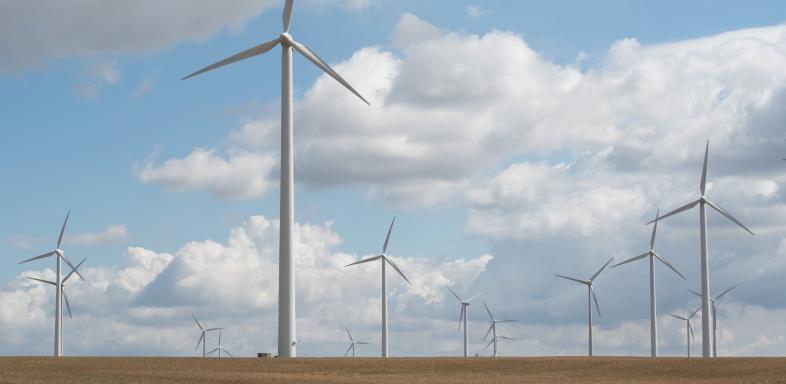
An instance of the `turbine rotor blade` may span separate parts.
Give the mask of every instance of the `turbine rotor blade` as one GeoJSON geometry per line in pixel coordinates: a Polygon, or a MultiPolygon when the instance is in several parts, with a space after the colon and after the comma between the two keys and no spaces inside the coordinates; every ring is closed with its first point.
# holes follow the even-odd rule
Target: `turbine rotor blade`
{"type": "Polygon", "coordinates": [[[396,264],[389,258],[385,256],[383,256],[383,260],[390,264],[410,285],[413,285],[411,281],[410,281],[396,264]]]}
{"type": "Polygon", "coordinates": [[[735,284],[735,285],[722,292],[722,293],[717,296],[716,295],[715,301],[716,301],[728,293],[732,290],[736,288],[738,285],[739,284],[735,284]]]}
{"type": "Polygon", "coordinates": [[[48,257],[53,255],[57,253],[54,251],[50,251],[52,252],[45,253],[40,255],[23,261],[18,263],[18,264],[22,264],[25,263],[39,259],[48,257]]]}
{"type": "Polygon", "coordinates": [[[64,233],[70,214],[70,210],[69,210],[60,231],[58,239],[56,248],[59,249],[63,238],[64,233]]]}
{"type": "MultiPolygon", "coordinates": [[[[72,269],[66,276],[63,280],[62,283],[65,283],[76,271],[78,274],[78,269],[86,260],[86,258],[76,265],[75,269],[72,269]]],[[[80,277],[82,276],[80,275],[79,275],[80,277]]]]}
{"type": "Polygon", "coordinates": [[[65,288],[66,287],[63,287],[62,291],[63,299],[64,299],[68,312],[69,316],[72,320],[72,316],[70,307],[66,293],[65,288]]]}
{"type": "Polygon", "coordinates": [[[660,261],[669,268],[682,278],[687,281],[687,278],[683,275],[669,262],[663,257],[656,252],[652,251],[653,255],[660,261]]]}
{"type": "MultiPolygon", "coordinates": [[[[699,204],[700,200],[696,200],[694,201],[689,203],[670,212],[664,215],[659,217],[657,220],[659,221],[692,208],[699,204]]],[[[654,220],[649,222],[646,224],[648,225],[652,223],[656,221],[654,220]]]]}
{"type": "Polygon", "coordinates": [[[673,317],[684,321],[688,321],[688,319],[677,315],[672,314],[668,314],[668,315],[673,317]]]}
{"type": "Polygon", "coordinates": [[[465,302],[468,303],[477,298],[480,296],[480,293],[479,293],[475,295],[466,300],[465,302]]]}
{"type": "Polygon", "coordinates": [[[446,287],[460,303],[462,302],[461,298],[448,286],[446,286],[446,287]]]}
{"type": "Polygon", "coordinates": [[[362,96],[346,81],[317,55],[306,46],[293,40],[292,43],[293,48],[340,83],[351,92],[368,105],[370,106],[370,103],[362,96]]]}
{"type": "Polygon", "coordinates": [[[741,227],[745,230],[752,235],[755,235],[752,231],[745,226],[735,218],[727,211],[711,201],[705,199],[705,202],[718,212],[741,227]]]}
{"type": "Polygon", "coordinates": [[[64,253],[58,253],[59,257],[62,257],[63,261],[74,271],[83,281],[84,279],[80,273],[76,269],[76,268],[64,253]]]}
{"type": "Polygon", "coordinates": [[[197,351],[200,344],[203,340],[205,336],[204,330],[201,334],[197,344],[194,351],[197,351]]]}
{"type": "Polygon", "coordinates": [[[586,285],[590,284],[588,283],[590,282],[586,281],[561,275],[554,274],[556,275],[553,276],[569,280],[580,283],[586,285]]]}
{"type": "Polygon", "coordinates": [[[282,16],[283,28],[285,33],[289,31],[292,17],[293,0],[286,0],[286,5],[285,3],[284,11],[282,16]]]}
{"type": "Polygon", "coordinates": [[[688,327],[690,334],[691,337],[694,343],[695,343],[695,335],[691,324],[689,320],[688,321],[688,327]]]}
{"type": "Polygon", "coordinates": [[[200,329],[200,330],[204,332],[204,329],[193,313],[192,312],[192,317],[200,329]]]}
{"type": "Polygon", "coordinates": [[[352,336],[348,328],[349,327],[345,327],[345,328],[350,340],[354,343],[355,342],[353,337],[352,336]]]}
{"type": "Polygon", "coordinates": [[[352,344],[350,344],[350,345],[347,349],[344,355],[344,357],[348,356],[348,354],[352,349],[354,347],[354,343],[352,344]]]}
{"type": "Polygon", "coordinates": [[[390,237],[396,218],[395,215],[391,223],[387,232],[386,237],[384,242],[382,254],[385,255],[387,254],[387,249],[390,237]]]}
{"type": "Polygon", "coordinates": [[[460,331],[463,318],[464,314],[465,314],[466,308],[463,304],[461,308],[460,315],[458,325],[458,329],[456,330],[460,331]]]}
{"type": "Polygon", "coordinates": [[[695,291],[691,289],[686,289],[690,292],[696,296],[700,298],[702,297],[702,294],[695,291]]]}
{"type": "Polygon", "coordinates": [[[590,289],[593,299],[594,300],[596,309],[599,316],[600,317],[602,317],[599,307],[598,301],[595,293],[594,288],[593,289],[590,285],[590,289]]]}
{"type": "Polygon", "coordinates": [[[706,146],[704,160],[702,170],[700,186],[700,189],[702,196],[705,194],[706,186],[707,171],[708,161],[708,157],[709,141],[708,139],[706,146]]]}
{"type": "Polygon", "coordinates": [[[211,355],[219,350],[219,348],[216,348],[214,349],[209,352],[207,352],[207,355],[211,355]]]}
{"type": "Polygon", "coordinates": [[[351,263],[345,266],[346,267],[359,264],[375,261],[381,258],[383,256],[375,256],[366,259],[351,263]]]}
{"type": "Polygon", "coordinates": [[[243,60],[266,53],[279,44],[280,40],[276,38],[229,57],[199,70],[181,79],[182,80],[186,80],[190,78],[217,68],[243,60]]]}
{"type": "Polygon", "coordinates": [[[221,330],[224,328],[208,328],[210,329],[205,329],[205,332],[215,331],[217,330],[221,330]]]}
{"type": "Polygon", "coordinates": [[[52,285],[56,285],[56,283],[51,281],[46,280],[38,278],[25,276],[28,279],[37,281],[45,283],[52,285]]]}
{"type": "Polygon", "coordinates": [[[491,332],[494,326],[493,321],[492,323],[489,327],[489,328],[484,336],[482,340],[486,340],[486,339],[491,332]]]}
{"type": "Polygon", "coordinates": [[[692,312],[688,318],[689,318],[689,319],[694,317],[702,308],[701,304],[697,309],[692,312]]]}
{"type": "Polygon", "coordinates": [[[234,356],[228,351],[222,348],[221,349],[222,351],[231,357],[235,358],[234,357],[234,356]]]}
{"type": "Polygon", "coordinates": [[[612,268],[628,263],[644,258],[650,255],[650,252],[647,252],[640,255],[636,256],[635,256],[619,263],[613,265],[609,268],[612,268]]]}
{"type": "Polygon", "coordinates": [[[493,344],[495,340],[493,339],[485,346],[487,347],[484,347],[483,351],[484,349],[484,351],[488,349],[488,347],[492,345],[493,344]]]}
{"type": "Polygon", "coordinates": [[[492,321],[494,320],[494,317],[491,312],[485,301],[482,301],[483,305],[492,321]]]}
{"type": "Polygon", "coordinates": [[[658,222],[659,216],[659,209],[656,214],[656,216],[655,220],[651,237],[650,246],[652,247],[649,249],[654,249],[655,240],[658,222]]]}
{"type": "Polygon", "coordinates": [[[588,280],[591,282],[593,282],[598,275],[614,260],[614,257],[612,257],[588,280]]]}

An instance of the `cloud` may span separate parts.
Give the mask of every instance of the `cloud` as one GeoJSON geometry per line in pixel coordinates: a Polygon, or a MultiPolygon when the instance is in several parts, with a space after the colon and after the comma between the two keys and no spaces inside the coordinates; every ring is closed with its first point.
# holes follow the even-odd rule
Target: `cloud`
{"type": "Polygon", "coordinates": [[[127,227],[124,225],[120,224],[118,225],[109,225],[104,231],[97,233],[85,233],[70,235],[64,240],[69,244],[89,246],[107,244],[119,244],[125,242],[129,239],[129,233],[127,227]]]}
{"type": "Polygon", "coordinates": [[[95,98],[99,96],[101,90],[106,87],[111,86],[120,81],[121,77],[121,73],[117,66],[117,61],[107,61],[98,63],[92,66],[88,72],[87,77],[83,83],[76,86],[75,91],[77,94],[85,98],[95,98]]]}
{"type": "Polygon", "coordinates": [[[140,82],[137,86],[133,93],[133,97],[141,97],[146,95],[152,92],[155,82],[154,78],[151,76],[145,76],[140,82]]]}
{"type": "Polygon", "coordinates": [[[483,8],[477,5],[472,4],[465,6],[465,11],[468,17],[472,19],[478,19],[486,15],[487,11],[483,8]]]}

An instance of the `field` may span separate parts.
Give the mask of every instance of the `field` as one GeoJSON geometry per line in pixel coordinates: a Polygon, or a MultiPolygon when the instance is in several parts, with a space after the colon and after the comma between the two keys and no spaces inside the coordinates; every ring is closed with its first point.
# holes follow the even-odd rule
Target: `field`
{"type": "Polygon", "coordinates": [[[0,383],[451,383],[594,383],[617,382],[668,383],[786,383],[786,358],[722,358],[710,360],[677,358],[635,358],[603,357],[588,358],[580,357],[507,358],[492,359],[488,358],[392,358],[387,360],[364,358],[310,358],[283,360],[273,359],[127,358],[68,357],[59,359],[43,357],[2,357],[0,361],[0,383]]]}

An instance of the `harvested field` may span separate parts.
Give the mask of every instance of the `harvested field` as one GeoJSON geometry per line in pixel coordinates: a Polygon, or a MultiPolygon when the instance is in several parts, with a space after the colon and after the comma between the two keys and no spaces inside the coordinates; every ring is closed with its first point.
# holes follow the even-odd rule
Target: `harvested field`
{"type": "Polygon", "coordinates": [[[0,383],[451,383],[595,383],[618,382],[675,383],[786,383],[786,358],[720,358],[711,360],[678,358],[659,358],[597,357],[593,358],[577,357],[510,358],[392,358],[387,360],[372,358],[303,358],[286,360],[246,358],[239,359],[67,357],[58,359],[43,357],[2,357],[0,361],[0,383]]]}

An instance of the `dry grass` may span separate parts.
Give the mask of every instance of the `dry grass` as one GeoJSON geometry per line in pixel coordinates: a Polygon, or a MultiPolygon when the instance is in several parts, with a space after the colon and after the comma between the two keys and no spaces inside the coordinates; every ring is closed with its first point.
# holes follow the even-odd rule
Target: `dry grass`
{"type": "Polygon", "coordinates": [[[385,360],[364,358],[284,359],[220,359],[178,358],[109,358],[73,357],[56,359],[40,357],[0,357],[0,383],[451,383],[598,383],[621,382],[664,383],[786,383],[786,358],[722,358],[709,360],[677,358],[629,358],[607,357],[584,358],[580,357],[506,358],[493,359],[487,358],[394,358],[385,360]]]}

